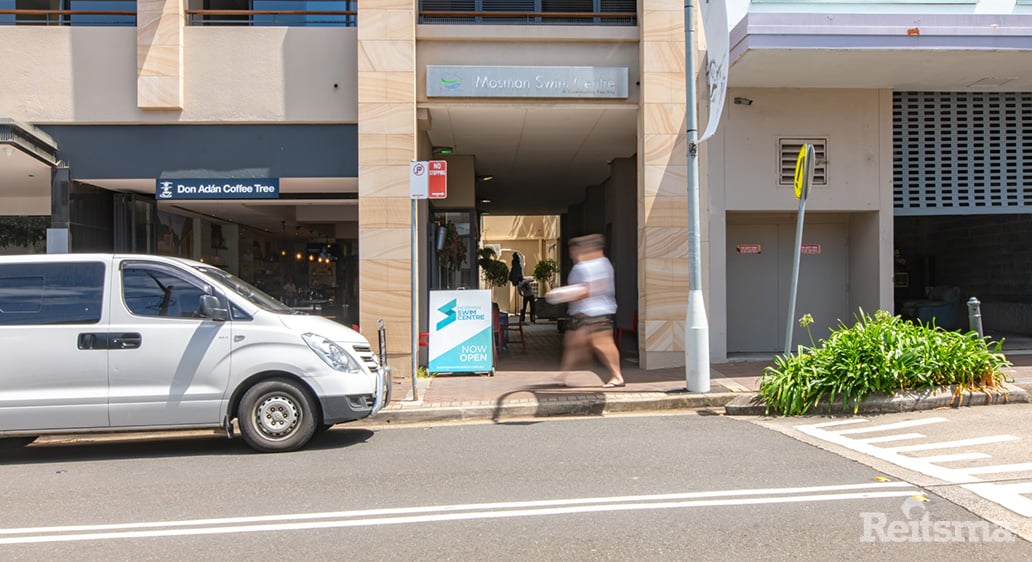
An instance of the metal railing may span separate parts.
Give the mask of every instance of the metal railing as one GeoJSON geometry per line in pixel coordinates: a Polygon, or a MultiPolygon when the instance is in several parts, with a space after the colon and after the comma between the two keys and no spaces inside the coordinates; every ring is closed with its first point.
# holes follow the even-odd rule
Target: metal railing
{"type": "Polygon", "coordinates": [[[0,25],[28,25],[57,26],[77,25],[88,26],[120,26],[131,27],[136,25],[136,10],[77,10],[55,9],[12,9],[10,10],[0,10],[0,25]]]}
{"type": "Polygon", "coordinates": [[[424,10],[419,12],[419,24],[474,24],[555,25],[593,25],[632,26],[637,25],[637,14],[633,12],[574,12],[510,11],[450,11],[424,10]]]}
{"type": "Polygon", "coordinates": [[[326,26],[351,27],[356,26],[358,12],[354,10],[223,10],[187,9],[188,24],[192,26],[326,26]]]}

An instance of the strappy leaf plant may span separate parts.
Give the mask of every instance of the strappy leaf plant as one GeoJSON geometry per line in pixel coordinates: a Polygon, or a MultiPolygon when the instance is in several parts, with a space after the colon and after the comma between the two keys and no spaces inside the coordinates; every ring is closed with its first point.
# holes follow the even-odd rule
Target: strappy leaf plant
{"type": "MultiPolygon", "coordinates": [[[[822,403],[841,403],[843,411],[856,412],[863,400],[875,392],[888,393],[916,390],[935,390],[955,385],[957,401],[965,390],[996,389],[1004,382],[1003,368],[1011,364],[1001,352],[1002,343],[979,337],[975,332],[962,333],[944,330],[932,324],[913,323],[881,310],[870,316],[861,309],[852,328],[842,323],[825,339],[821,339],[811,347],[799,346],[796,354],[774,356],[774,365],[767,367],[760,381],[760,393],[767,405],[767,410],[785,415],[803,415],[822,403]]],[[[799,322],[809,330],[812,319],[808,313],[799,322]]]]}

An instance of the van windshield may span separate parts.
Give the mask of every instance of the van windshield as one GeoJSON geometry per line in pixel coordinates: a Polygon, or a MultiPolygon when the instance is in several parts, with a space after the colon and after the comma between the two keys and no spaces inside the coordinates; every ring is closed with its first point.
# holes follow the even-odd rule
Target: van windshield
{"type": "Polygon", "coordinates": [[[278,313],[294,313],[291,308],[266,293],[243,280],[225,271],[218,268],[203,266],[195,266],[195,269],[206,275],[225,287],[248,300],[255,305],[267,311],[278,313]]]}

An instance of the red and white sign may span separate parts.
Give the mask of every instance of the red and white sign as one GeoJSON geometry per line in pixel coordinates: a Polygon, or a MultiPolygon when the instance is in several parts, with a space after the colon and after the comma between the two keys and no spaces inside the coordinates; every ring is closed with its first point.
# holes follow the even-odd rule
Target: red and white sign
{"type": "Polygon", "coordinates": [[[428,189],[428,199],[443,199],[447,197],[447,162],[443,160],[428,161],[429,170],[428,189]]]}
{"type": "Polygon", "coordinates": [[[800,249],[800,253],[806,255],[817,255],[821,254],[821,244],[802,244],[800,249]]]}
{"type": "Polygon", "coordinates": [[[736,248],[738,254],[761,254],[761,244],[738,244],[736,248]]]}
{"type": "Polygon", "coordinates": [[[443,199],[447,197],[447,162],[442,160],[433,161],[411,161],[410,166],[410,199],[443,199]]]}

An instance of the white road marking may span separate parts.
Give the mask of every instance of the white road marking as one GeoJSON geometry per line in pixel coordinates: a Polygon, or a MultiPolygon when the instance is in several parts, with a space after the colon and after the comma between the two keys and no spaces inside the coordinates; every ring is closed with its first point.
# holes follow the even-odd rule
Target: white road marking
{"type": "Polygon", "coordinates": [[[944,442],[888,448],[880,448],[864,440],[851,438],[843,432],[827,431],[828,423],[795,426],[802,433],[893,464],[909,470],[952,484],[956,484],[988,500],[992,501],[1025,517],[1032,517],[1032,501],[1020,494],[1032,493],[1032,483],[1028,483],[1028,491],[1021,485],[1004,485],[984,482],[968,469],[943,467],[932,463],[990,457],[979,453],[963,453],[924,457],[911,457],[900,453],[959,447],[1018,440],[1015,436],[1001,435],[944,442]]]}
{"type": "Polygon", "coordinates": [[[975,460],[991,458],[991,456],[987,454],[978,452],[973,452],[969,453],[963,453],[939,455],[923,457],[915,457],[925,462],[934,463],[953,462],[967,460],[975,460]]]}
{"type": "Polygon", "coordinates": [[[1025,517],[1032,517],[1032,500],[1022,495],[1032,490],[993,483],[964,484],[962,487],[984,498],[1025,517]]]}
{"type": "Polygon", "coordinates": [[[992,474],[1018,472],[1032,471],[1032,463],[1016,463],[1018,464],[1013,464],[989,466],[968,468],[960,469],[970,474],[992,474]]]}
{"type": "Polygon", "coordinates": [[[998,435],[994,436],[966,439],[953,441],[904,446],[891,448],[886,450],[897,452],[911,452],[962,447],[985,444],[1019,440],[1019,437],[1008,435],[998,435]]]}
{"type": "Polygon", "coordinates": [[[903,434],[884,436],[872,438],[858,439],[857,441],[868,443],[880,443],[914,439],[923,438],[927,436],[919,433],[906,433],[908,434],[903,434]]]}
{"type": "Polygon", "coordinates": [[[854,434],[910,428],[923,425],[946,422],[949,421],[945,418],[937,417],[939,418],[930,418],[906,421],[882,425],[844,430],[837,432],[840,435],[854,434]]]}
{"type": "Polygon", "coordinates": [[[0,544],[15,544],[204,535],[252,532],[268,532],[420,523],[480,519],[489,519],[603,512],[773,504],[905,497],[922,492],[907,482],[884,482],[879,483],[801,488],[740,490],[635,496],[416,507],[304,514],[277,515],[179,521],[5,529],[0,529],[0,534],[25,536],[9,536],[0,538],[0,544]]]}

